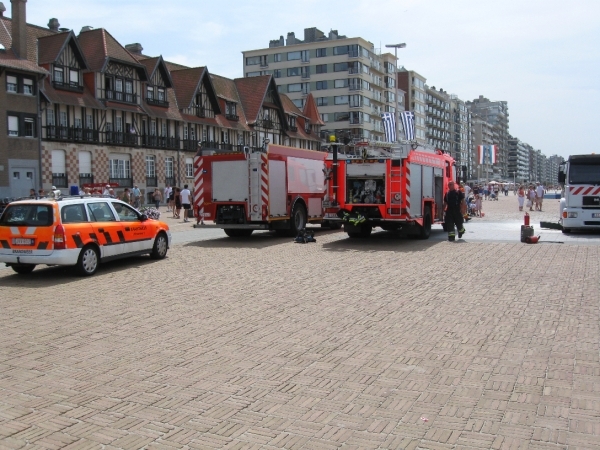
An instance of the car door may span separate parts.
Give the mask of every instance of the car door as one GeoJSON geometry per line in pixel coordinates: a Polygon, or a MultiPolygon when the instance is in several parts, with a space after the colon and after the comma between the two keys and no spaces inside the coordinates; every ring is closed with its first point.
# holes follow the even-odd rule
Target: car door
{"type": "Polygon", "coordinates": [[[108,201],[94,201],[87,203],[87,208],[90,221],[92,227],[97,241],[101,250],[101,258],[108,258],[120,255],[124,252],[125,248],[124,244],[125,240],[120,231],[122,226],[110,206],[108,201]]]}
{"type": "Polygon", "coordinates": [[[127,253],[144,251],[152,248],[154,236],[152,230],[153,228],[150,221],[141,222],[141,215],[132,207],[122,202],[112,200],[111,204],[116,213],[121,226],[120,231],[124,241],[124,251],[127,253]]]}
{"type": "Polygon", "coordinates": [[[61,221],[65,230],[66,244],[66,248],[82,248],[89,243],[97,240],[93,228],[89,222],[86,212],[85,205],[81,203],[75,203],[73,204],[66,204],[60,209],[61,221]]]}

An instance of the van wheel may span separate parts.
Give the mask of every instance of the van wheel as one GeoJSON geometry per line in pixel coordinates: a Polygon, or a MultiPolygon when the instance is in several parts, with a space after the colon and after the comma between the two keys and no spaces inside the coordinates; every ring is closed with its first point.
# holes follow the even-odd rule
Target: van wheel
{"type": "Polygon", "coordinates": [[[290,235],[294,237],[297,236],[300,231],[306,227],[307,221],[307,214],[305,209],[303,205],[298,201],[294,206],[290,220],[290,235]]]}
{"type": "Polygon", "coordinates": [[[82,250],[79,256],[77,264],[77,271],[80,275],[85,276],[89,276],[93,275],[97,271],[99,264],[99,258],[98,251],[92,246],[85,246],[82,250]]]}
{"type": "Polygon", "coordinates": [[[28,274],[32,272],[36,266],[35,264],[21,264],[17,265],[12,265],[11,267],[15,273],[23,275],[28,274]]]}
{"type": "Polygon", "coordinates": [[[563,234],[569,234],[571,233],[571,229],[567,228],[563,228],[562,231],[563,234]]]}
{"type": "Polygon", "coordinates": [[[168,242],[167,238],[165,234],[161,232],[156,238],[153,247],[150,257],[153,259],[162,259],[166,256],[168,248],[168,242]]]}
{"type": "Polygon", "coordinates": [[[419,226],[419,231],[418,238],[424,240],[429,238],[431,233],[431,209],[428,205],[425,209],[423,217],[423,226],[419,226]]]}

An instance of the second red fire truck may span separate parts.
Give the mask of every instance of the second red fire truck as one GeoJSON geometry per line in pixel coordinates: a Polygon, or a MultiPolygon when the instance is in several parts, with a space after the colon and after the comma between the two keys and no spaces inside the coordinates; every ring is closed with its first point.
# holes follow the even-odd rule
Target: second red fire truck
{"type": "Polygon", "coordinates": [[[450,155],[431,147],[407,143],[402,144],[377,142],[355,144],[351,147],[332,144],[333,151],[329,153],[326,161],[327,169],[327,194],[324,200],[324,219],[339,220],[344,223],[344,229],[350,237],[368,237],[375,226],[390,231],[403,229],[423,239],[429,238],[432,224],[439,223],[443,225],[444,218],[443,201],[450,180],[456,181],[456,169],[454,160],[450,155]]]}

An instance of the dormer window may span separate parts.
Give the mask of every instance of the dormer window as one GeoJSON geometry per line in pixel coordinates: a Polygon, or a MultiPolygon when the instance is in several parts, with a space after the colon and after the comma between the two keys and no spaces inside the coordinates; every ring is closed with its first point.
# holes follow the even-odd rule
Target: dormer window
{"type": "Polygon", "coordinates": [[[65,90],[70,90],[79,92],[83,91],[83,87],[80,83],[79,69],[75,68],[57,65],[55,65],[52,72],[53,80],[53,84],[55,88],[65,90]]]}
{"type": "Polygon", "coordinates": [[[230,120],[239,120],[239,118],[236,113],[237,109],[236,108],[236,103],[232,102],[226,102],[226,109],[225,107],[226,113],[226,118],[230,120]]]}
{"type": "Polygon", "coordinates": [[[305,132],[308,134],[310,134],[312,130],[312,127],[308,119],[306,119],[305,124],[305,132]]]}
{"type": "Polygon", "coordinates": [[[54,70],[54,80],[55,84],[61,84],[61,86],[64,82],[64,71],[62,67],[55,67],[54,70]]]}
{"type": "Polygon", "coordinates": [[[10,92],[17,93],[17,77],[15,76],[8,76],[6,77],[7,83],[7,92],[10,92]]]}
{"type": "Polygon", "coordinates": [[[163,88],[158,88],[158,101],[164,102],[165,100],[165,89],[163,88]]]}
{"type": "Polygon", "coordinates": [[[152,101],[154,98],[154,89],[152,86],[148,86],[147,90],[147,94],[146,98],[148,101],[152,101]]]}
{"type": "Polygon", "coordinates": [[[297,130],[296,121],[296,117],[294,116],[289,116],[288,119],[288,121],[291,131],[296,132],[297,130]]]}

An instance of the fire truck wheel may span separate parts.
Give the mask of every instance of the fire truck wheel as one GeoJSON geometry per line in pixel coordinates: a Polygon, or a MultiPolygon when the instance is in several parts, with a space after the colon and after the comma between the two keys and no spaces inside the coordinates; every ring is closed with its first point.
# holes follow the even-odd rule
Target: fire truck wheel
{"type": "Polygon", "coordinates": [[[428,205],[424,210],[423,219],[423,226],[419,226],[419,233],[418,235],[419,239],[429,239],[431,232],[431,209],[428,205]]]}
{"type": "Polygon", "coordinates": [[[253,230],[251,229],[224,229],[225,234],[230,237],[248,237],[253,234],[253,230]]]}
{"type": "Polygon", "coordinates": [[[307,216],[306,211],[303,205],[298,201],[294,206],[293,211],[291,216],[290,233],[294,237],[298,235],[299,231],[305,228],[307,223],[307,216]]]}
{"type": "Polygon", "coordinates": [[[372,231],[372,225],[364,224],[357,226],[352,225],[348,224],[344,224],[344,230],[350,238],[365,238],[369,237],[372,231]]]}

